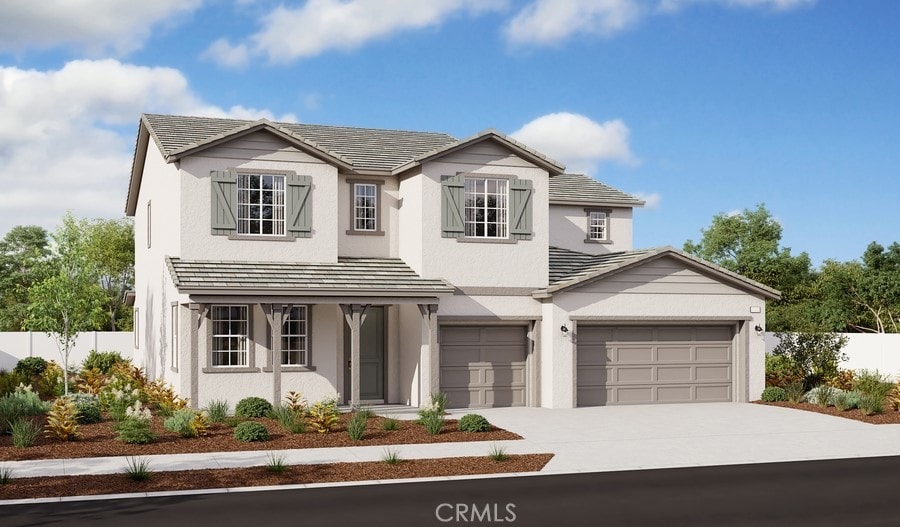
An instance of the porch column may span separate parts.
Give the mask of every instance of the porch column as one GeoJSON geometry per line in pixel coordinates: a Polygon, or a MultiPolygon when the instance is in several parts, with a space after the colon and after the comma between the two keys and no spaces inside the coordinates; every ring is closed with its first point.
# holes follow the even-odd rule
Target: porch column
{"type": "Polygon", "coordinates": [[[370,305],[352,304],[340,304],[341,310],[350,329],[350,380],[351,392],[349,401],[352,409],[360,408],[360,329],[366,317],[366,312],[370,305]]]}
{"type": "Polygon", "coordinates": [[[281,400],[281,393],[282,389],[281,384],[282,340],[283,321],[284,321],[285,306],[280,304],[261,305],[269,324],[272,337],[270,349],[270,363],[273,374],[273,396],[272,403],[277,406],[281,400]]]}
{"type": "Polygon", "coordinates": [[[419,406],[426,404],[430,399],[431,394],[439,390],[440,386],[439,375],[439,347],[437,339],[437,316],[438,304],[418,304],[418,308],[423,318],[427,335],[427,346],[420,347],[420,357],[419,361],[420,371],[420,383],[419,406]]]}
{"type": "Polygon", "coordinates": [[[206,334],[208,329],[204,323],[207,317],[209,310],[209,304],[189,303],[190,315],[190,359],[189,372],[190,370],[189,403],[193,409],[199,409],[199,364],[200,358],[199,337],[200,329],[204,329],[204,334],[206,334]]]}

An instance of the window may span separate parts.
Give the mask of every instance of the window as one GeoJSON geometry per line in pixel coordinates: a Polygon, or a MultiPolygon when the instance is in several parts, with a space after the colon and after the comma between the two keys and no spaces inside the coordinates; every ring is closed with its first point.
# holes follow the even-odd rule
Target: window
{"type": "Polygon", "coordinates": [[[238,174],[237,179],[237,234],[285,236],[285,175],[255,174],[238,174]]]}
{"type": "Polygon", "coordinates": [[[308,345],[308,324],[307,313],[308,311],[306,306],[297,306],[290,309],[285,315],[282,332],[282,353],[281,351],[282,360],[281,365],[300,366],[308,366],[308,357],[307,353],[308,345]]]}
{"type": "Polygon", "coordinates": [[[592,240],[607,240],[607,213],[602,211],[591,211],[589,214],[589,238],[592,240]]]}
{"type": "Polygon", "coordinates": [[[376,231],[377,186],[375,184],[359,183],[353,183],[354,195],[354,216],[353,220],[354,224],[353,229],[357,231],[376,231]]]}
{"type": "Polygon", "coordinates": [[[248,358],[247,341],[249,324],[248,323],[248,306],[212,306],[212,315],[211,364],[215,367],[239,366],[244,367],[248,366],[248,358]]]}
{"type": "Polygon", "coordinates": [[[178,346],[178,334],[179,322],[178,317],[179,311],[179,307],[177,303],[172,303],[171,306],[171,367],[172,371],[178,371],[178,355],[179,351],[178,346]]]}
{"type": "Polygon", "coordinates": [[[465,178],[465,236],[477,238],[508,238],[508,233],[507,219],[508,215],[508,180],[504,179],[482,178],[465,178]]]}

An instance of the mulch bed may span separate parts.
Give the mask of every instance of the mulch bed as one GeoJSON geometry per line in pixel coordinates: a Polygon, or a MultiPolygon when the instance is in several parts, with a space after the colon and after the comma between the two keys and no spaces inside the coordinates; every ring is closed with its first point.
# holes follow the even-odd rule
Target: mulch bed
{"type": "Polygon", "coordinates": [[[339,425],[332,432],[321,434],[313,432],[291,434],[283,430],[276,421],[269,419],[252,419],[265,425],[270,434],[270,441],[248,443],[233,439],[233,429],[223,424],[211,425],[208,435],[198,438],[183,438],[163,428],[163,418],[153,416],[153,428],[159,438],[152,443],[144,445],[132,445],[117,440],[113,422],[109,421],[79,426],[80,440],[64,442],[51,437],[39,437],[32,446],[25,448],[13,448],[11,435],[0,436],[0,461],[42,459],[77,458],[107,456],[138,456],[142,455],[263,450],[432,443],[515,440],[522,438],[518,434],[494,427],[491,431],[477,433],[457,431],[457,420],[446,420],[442,433],[430,436],[423,427],[411,421],[400,420],[400,430],[386,431],[381,429],[382,416],[368,419],[367,428],[362,440],[352,441],[345,430],[349,415],[343,414],[339,425]]]}
{"type": "Polygon", "coordinates": [[[871,424],[900,424],[900,411],[892,410],[887,410],[883,413],[869,416],[865,415],[861,410],[857,409],[841,411],[832,406],[825,408],[815,404],[807,403],[771,402],[764,402],[758,401],[758,404],[776,406],[808,411],[856,420],[871,424]]]}
{"type": "Polygon", "coordinates": [[[13,479],[10,483],[0,485],[0,499],[12,499],[183,490],[354,481],[460,475],[486,474],[540,471],[552,457],[552,454],[530,454],[526,455],[511,455],[507,461],[497,462],[485,457],[471,457],[407,460],[391,466],[381,461],[290,466],[282,474],[276,474],[263,467],[164,472],[154,473],[147,481],[135,482],[122,474],[44,477],[13,479]]]}

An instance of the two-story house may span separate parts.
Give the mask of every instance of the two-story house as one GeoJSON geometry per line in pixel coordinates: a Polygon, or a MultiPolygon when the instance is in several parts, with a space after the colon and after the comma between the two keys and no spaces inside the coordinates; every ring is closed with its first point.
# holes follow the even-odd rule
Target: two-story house
{"type": "Polygon", "coordinates": [[[251,394],[279,402],[288,390],[300,391],[311,400],[338,394],[350,404],[398,403],[419,406],[437,391],[448,393],[452,407],[525,405],[550,407],[659,402],[744,401],[758,397],[763,387],[765,300],[779,297],[775,290],[671,248],[632,250],[632,210],[643,202],[586,176],[565,174],[562,164],[493,130],[460,141],[446,134],[178,116],[142,115],[125,211],[136,220],[135,358],[151,378],[164,378],[196,407],[218,398],[236,401],[251,394]]]}

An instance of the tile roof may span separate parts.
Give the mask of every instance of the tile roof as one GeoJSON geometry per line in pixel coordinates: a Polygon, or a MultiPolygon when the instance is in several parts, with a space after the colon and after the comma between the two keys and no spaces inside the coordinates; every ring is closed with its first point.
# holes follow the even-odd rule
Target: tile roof
{"type": "Polygon", "coordinates": [[[589,176],[578,174],[561,174],[550,179],[549,190],[551,203],[562,201],[566,202],[622,204],[634,206],[642,206],[645,202],[636,197],[609,186],[589,176]]]}
{"type": "Polygon", "coordinates": [[[439,279],[426,279],[419,276],[400,259],[388,258],[339,258],[337,263],[205,261],[167,257],[166,262],[176,287],[182,292],[220,292],[230,290],[251,290],[263,292],[283,292],[325,295],[358,295],[431,296],[453,293],[454,287],[439,279]]]}
{"type": "Polygon", "coordinates": [[[388,170],[404,164],[430,152],[458,142],[453,136],[440,133],[304,124],[202,117],[144,114],[142,118],[164,156],[172,156],[217,138],[223,137],[257,124],[266,123],[359,169],[388,170]]]}
{"type": "Polygon", "coordinates": [[[612,272],[638,264],[642,261],[662,256],[671,256],[697,267],[702,267],[720,278],[773,299],[781,298],[779,291],[756,281],[712,263],[669,246],[657,248],[617,252],[600,255],[590,255],[551,246],[549,259],[550,273],[549,286],[543,293],[551,294],[603,276],[612,272]]]}

